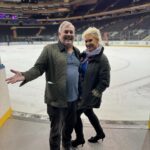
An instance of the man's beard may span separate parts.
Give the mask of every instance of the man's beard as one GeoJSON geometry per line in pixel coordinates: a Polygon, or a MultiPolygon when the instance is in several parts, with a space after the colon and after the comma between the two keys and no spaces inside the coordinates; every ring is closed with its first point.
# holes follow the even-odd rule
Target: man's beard
{"type": "Polygon", "coordinates": [[[68,48],[73,46],[73,42],[74,38],[73,36],[64,36],[63,40],[64,38],[64,41],[65,47],[68,48]],[[68,40],[69,42],[67,42],[68,40]],[[70,42],[70,41],[71,41],[72,42],[70,42]]]}
{"type": "Polygon", "coordinates": [[[74,37],[72,36],[66,36],[68,35],[64,36],[64,40],[72,40],[73,42],[74,37]]]}

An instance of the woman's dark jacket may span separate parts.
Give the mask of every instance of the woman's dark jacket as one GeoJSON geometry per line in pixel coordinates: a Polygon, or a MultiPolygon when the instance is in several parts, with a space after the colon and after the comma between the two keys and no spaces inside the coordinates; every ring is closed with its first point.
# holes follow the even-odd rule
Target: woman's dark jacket
{"type": "MultiPolygon", "coordinates": [[[[97,55],[91,56],[93,57],[89,57],[88,62],[88,64],[87,69],[83,80],[80,74],[80,89],[79,89],[81,92],[81,99],[79,102],[79,109],[84,108],[99,108],[101,103],[102,95],[102,94],[108,86],[109,88],[110,80],[110,67],[109,62],[106,56],[106,55],[103,54],[104,49],[102,46],[101,52],[97,55]],[[99,96],[97,97],[93,95],[92,90],[95,90],[97,93],[98,91],[99,96]]],[[[83,58],[82,59],[84,60],[86,56],[86,54],[84,53],[82,53],[83,58]]]]}

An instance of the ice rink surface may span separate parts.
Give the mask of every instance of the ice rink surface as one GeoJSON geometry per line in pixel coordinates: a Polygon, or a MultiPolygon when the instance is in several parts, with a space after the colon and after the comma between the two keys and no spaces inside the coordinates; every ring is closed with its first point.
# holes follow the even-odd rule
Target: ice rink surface
{"type": "MultiPolygon", "coordinates": [[[[148,120],[150,113],[150,48],[138,47],[105,47],[104,53],[107,55],[110,62],[111,68],[111,83],[109,88],[104,92],[103,97],[102,105],[99,109],[95,109],[96,114],[98,115],[99,119],[106,120],[148,120]]],[[[45,75],[27,84],[20,88],[18,83],[13,85],[9,85],[10,99],[13,110],[23,112],[29,113],[46,115],[46,106],[44,102],[45,75]]],[[[7,77],[12,76],[12,73],[8,70],[12,69],[21,71],[25,71],[32,67],[42,50],[45,44],[41,44],[35,45],[18,45],[4,46],[0,46],[0,55],[2,63],[5,65],[7,77]]],[[[85,49],[84,46],[80,46],[76,45],[81,51],[85,49]]],[[[86,120],[85,115],[81,116],[86,120]]]]}

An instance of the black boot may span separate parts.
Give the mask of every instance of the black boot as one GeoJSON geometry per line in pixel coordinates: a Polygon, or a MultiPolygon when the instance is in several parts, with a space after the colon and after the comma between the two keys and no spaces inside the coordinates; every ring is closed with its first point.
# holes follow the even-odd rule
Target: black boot
{"type": "Polygon", "coordinates": [[[85,140],[83,139],[74,139],[76,140],[72,140],[71,143],[73,147],[78,147],[76,146],[82,145],[83,146],[85,142],[85,140]]]}
{"type": "Polygon", "coordinates": [[[87,140],[91,143],[95,143],[99,141],[98,140],[102,139],[102,142],[104,140],[105,136],[105,134],[101,134],[103,135],[97,135],[93,137],[92,137],[89,139],[87,140]]]}

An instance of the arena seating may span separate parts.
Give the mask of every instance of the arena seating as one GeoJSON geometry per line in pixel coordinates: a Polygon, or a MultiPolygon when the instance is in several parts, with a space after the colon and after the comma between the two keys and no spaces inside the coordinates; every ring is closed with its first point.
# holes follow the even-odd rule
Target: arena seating
{"type": "MultiPolygon", "coordinates": [[[[150,12],[146,9],[145,12],[141,12],[127,13],[120,15],[114,15],[98,17],[77,19],[71,20],[72,22],[76,27],[76,34],[81,35],[84,30],[90,26],[94,26],[100,29],[102,33],[102,35],[107,32],[109,36],[109,40],[139,40],[148,39],[148,37],[150,30],[149,23],[150,25],[150,12]]],[[[6,20],[4,19],[0,19],[0,36],[1,34],[0,42],[9,41],[23,40],[31,38],[36,39],[38,39],[39,36],[41,40],[55,40],[57,37],[57,29],[59,25],[60,22],[54,21],[40,22],[36,20],[39,19],[47,19],[42,14],[36,15],[33,14],[30,18],[16,20],[18,19],[10,19],[6,20]],[[14,38],[14,34],[12,29],[11,28],[13,27],[17,27],[16,34],[17,32],[17,38],[14,38]],[[45,29],[39,32],[39,28],[43,25],[45,29]],[[25,27],[31,27],[30,29],[25,27]],[[22,27],[23,28],[18,28],[18,27],[22,27]]],[[[142,0],[138,1],[138,0],[133,1],[129,0],[123,1],[125,0],[98,0],[97,3],[84,5],[79,6],[74,9],[68,13],[63,13],[60,15],[57,13],[56,17],[55,14],[51,14],[52,19],[53,18],[61,16],[61,18],[64,14],[64,19],[66,16],[66,18],[78,16],[84,16],[89,15],[94,13],[105,12],[113,10],[121,9],[122,8],[126,8],[130,6],[148,3],[150,1],[148,0],[142,0]]]]}

